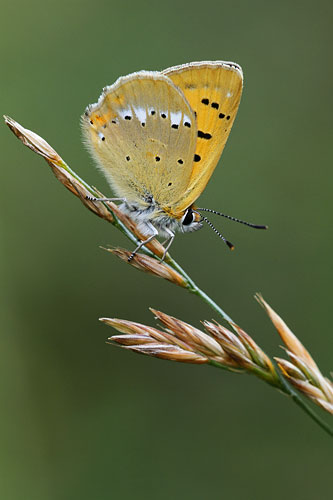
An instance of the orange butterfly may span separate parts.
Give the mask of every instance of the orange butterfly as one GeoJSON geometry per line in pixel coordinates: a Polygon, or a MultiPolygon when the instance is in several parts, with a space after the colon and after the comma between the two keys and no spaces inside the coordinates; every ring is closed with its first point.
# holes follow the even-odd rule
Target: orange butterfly
{"type": "MultiPolygon", "coordinates": [[[[202,221],[207,222],[232,249],[233,247],[198,210],[207,210],[219,214],[212,210],[195,208],[193,204],[205,188],[219,160],[237,113],[242,92],[243,76],[241,68],[236,63],[217,61],[213,62],[195,62],[169,68],[161,72],[140,71],[118,79],[113,85],[105,88],[98,102],[88,107],[82,118],[85,141],[90,151],[105,174],[117,198],[109,199],[122,201],[120,208],[138,224],[140,231],[148,237],[138,245],[131,257],[146,243],[159,234],[168,238],[164,256],[175,238],[175,231],[187,232],[202,228],[202,221]]],[[[244,222],[252,227],[263,228],[267,226],[257,226],[244,222]]],[[[243,222],[231,217],[225,216],[231,219],[243,222]]]]}

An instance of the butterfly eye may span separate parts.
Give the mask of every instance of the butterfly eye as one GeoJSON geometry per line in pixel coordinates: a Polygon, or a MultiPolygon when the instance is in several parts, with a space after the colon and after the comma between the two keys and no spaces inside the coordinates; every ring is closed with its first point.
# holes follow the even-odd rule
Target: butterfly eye
{"type": "Polygon", "coordinates": [[[182,224],[185,226],[190,225],[194,220],[194,216],[193,212],[191,208],[190,208],[188,209],[187,209],[184,216],[182,220],[182,224]]]}

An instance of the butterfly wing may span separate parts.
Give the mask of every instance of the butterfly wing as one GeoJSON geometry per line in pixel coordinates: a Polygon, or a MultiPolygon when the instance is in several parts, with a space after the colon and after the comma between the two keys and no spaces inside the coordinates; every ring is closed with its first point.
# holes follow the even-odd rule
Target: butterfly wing
{"type": "Polygon", "coordinates": [[[196,121],[194,113],[181,92],[168,77],[158,72],[148,72],[142,71],[118,79],[114,85],[105,88],[97,104],[88,107],[82,119],[83,129],[87,144],[93,156],[106,175],[115,193],[143,209],[151,204],[151,196],[166,211],[170,210],[176,200],[181,199],[190,182],[197,135],[196,121]]]}
{"type": "Polygon", "coordinates": [[[173,208],[175,213],[182,212],[195,201],[204,189],[216,166],[224,147],[236,116],[241,97],[243,80],[242,69],[236,64],[227,62],[218,61],[214,62],[207,62],[191,63],[166,69],[162,73],[168,76],[176,86],[181,89],[194,112],[197,119],[197,141],[193,166],[188,186],[173,208]]]}

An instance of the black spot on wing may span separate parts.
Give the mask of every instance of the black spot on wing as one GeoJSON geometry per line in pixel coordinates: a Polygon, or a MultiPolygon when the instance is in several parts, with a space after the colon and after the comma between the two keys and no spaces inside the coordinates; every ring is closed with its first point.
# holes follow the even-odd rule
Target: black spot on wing
{"type": "Polygon", "coordinates": [[[201,159],[200,155],[196,154],[194,156],[194,160],[195,162],[199,162],[201,159]]]}
{"type": "Polygon", "coordinates": [[[198,133],[198,137],[204,139],[208,140],[212,138],[212,135],[208,133],[202,132],[204,131],[199,130],[198,133]]]}
{"type": "Polygon", "coordinates": [[[212,102],[211,105],[211,107],[215,109],[219,109],[219,104],[216,102],[212,102]]]}

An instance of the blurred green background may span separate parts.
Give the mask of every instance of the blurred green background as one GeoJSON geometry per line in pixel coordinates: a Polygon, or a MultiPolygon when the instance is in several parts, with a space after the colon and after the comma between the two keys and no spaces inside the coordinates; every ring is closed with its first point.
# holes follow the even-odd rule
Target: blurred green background
{"type": "MultiPolygon", "coordinates": [[[[1,369],[1,499],[127,499],[277,498],[331,499],[332,443],[329,437],[288,399],[252,377],[225,373],[208,367],[171,363],[133,354],[104,343],[112,330],[98,322],[99,316],[120,317],[154,325],[149,305],[199,326],[199,320],[215,317],[210,308],[178,287],[138,272],[99,249],[99,245],[132,246],[111,226],[87,211],[53,176],[46,163],[21,145],[3,124],[1,128],[1,369]]],[[[99,1],[4,1],[1,5],[1,111],[43,136],[84,179],[108,193],[108,187],[81,144],[79,118],[86,105],[96,101],[103,86],[113,83],[118,76],[142,69],[155,70],[190,61],[225,59],[242,65],[246,81],[239,113],[220,164],[199,203],[247,220],[270,225],[269,232],[258,232],[212,217],[217,226],[237,247],[231,254],[209,229],[176,238],[171,253],[193,277],[271,355],[282,355],[278,336],[252,295],[259,290],[304,342],[327,375],[333,367],[331,318],[332,246],[332,1],[204,1],[133,2],[99,1]]]]}

